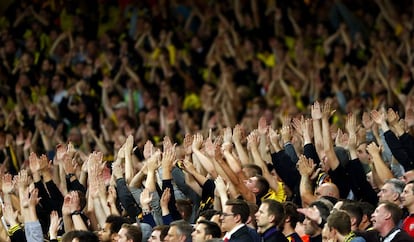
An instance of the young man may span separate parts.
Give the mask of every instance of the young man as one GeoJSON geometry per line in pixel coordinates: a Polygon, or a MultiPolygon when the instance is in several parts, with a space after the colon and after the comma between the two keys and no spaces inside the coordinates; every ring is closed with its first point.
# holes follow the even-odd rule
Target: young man
{"type": "Polygon", "coordinates": [[[256,231],[246,226],[247,221],[250,213],[248,204],[242,200],[234,199],[227,201],[220,218],[222,225],[222,230],[226,232],[225,236],[223,238],[223,242],[235,242],[233,241],[242,242],[259,242],[260,238],[256,231]]]}
{"type": "Polygon", "coordinates": [[[259,208],[258,212],[255,214],[258,230],[263,242],[277,241],[278,242],[288,242],[287,238],[284,235],[279,229],[279,226],[283,220],[285,214],[283,204],[274,200],[267,199],[262,202],[259,208]]]}
{"type": "Polygon", "coordinates": [[[210,239],[217,238],[221,238],[221,230],[218,224],[214,222],[206,220],[199,220],[196,225],[194,230],[192,234],[192,242],[203,242],[210,239]]]}
{"type": "Polygon", "coordinates": [[[118,233],[118,235],[117,242],[142,242],[142,232],[140,227],[134,225],[128,224],[123,224],[121,228],[118,233]]]}
{"type": "Polygon", "coordinates": [[[365,242],[365,239],[361,237],[355,235],[351,230],[351,219],[347,212],[338,210],[340,211],[335,211],[330,214],[327,219],[327,223],[326,226],[328,230],[328,239],[339,242],[365,242]]]}
{"type": "Polygon", "coordinates": [[[99,241],[102,242],[112,242],[118,235],[118,233],[124,223],[128,223],[128,221],[126,218],[119,216],[111,215],[106,218],[104,227],[98,232],[99,241]]]}
{"type": "Polygon", "coordinates": [[[414,181],[409,181],[406,185],[401,195],[401,197],[402,205],[408,210],[409,216],[406,217],[403,221],[402,228],[412,237],[414,237],[414,181]]]}

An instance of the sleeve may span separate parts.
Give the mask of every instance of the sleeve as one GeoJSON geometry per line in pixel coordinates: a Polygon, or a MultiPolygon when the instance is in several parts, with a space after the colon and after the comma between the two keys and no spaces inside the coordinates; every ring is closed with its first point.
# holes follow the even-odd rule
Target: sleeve
{"type": "Polygon", "coordinates": [[[334,170],[330,170],[328,173],[334,184],[338,187],[340,194],[340,198],[346,198],[348,195],[350,191],[350,186],[348,181],[349,179],[344,168],[340,165],[334,170]]]}
{"type": "Polygon", "coordinates": [[[24,227],[25,231],[25,235],[27,240],[27,242],[43,242],[43,234],[41,225],[39,221],[34,221],[36,222],[26,222],[24,227]]]}
{"type": "Polygon", "coordinates": [[[135,200],[127,186],[124,178],[120,178],[116,180],[117,191],[117,195],[123,207],[126,209],[127,213],[131,219],[136,219],[139,214],[141,214],[142,210],[135,201],[135,200]]]}
{"type": "Polygon", "coordinates": [[[214,206],[214,198],[215,184],[213,180],[211,179],[207,179],[205,183],[203,184],[202,189],[202,193],[201,202],[199,207],[200,209],[199,210],[200,212],[208,209],[212,209],[214,206]]]}
{"type": "Polygon", "coordinates": [[[400,141],[392,131],[389,130],[384,133],[385,139],[393,155],[404,168],[406,171],[414,169],[414,165],[413,160],[410,159],[401,142],[400,141]]]}
{"type": "Polygon", "coordinates": [[[181,218],[181,216],[176,207],[176,201],[174,193],[174,189],[172,184],[172,180],[170,179],[168,180],[162,180],[162,188],[163,192],[166,188],[170,188],[171,195],[170,200],[168,204],[168,207],[173,220],[180,220],[181,218]]]}
{"type": "Polygon", "coordinates": [[[304,154],[309,160],[309,158],[313,159],[314,163],[317,165],[321,164],[320,163],[320,160],[315,147],[313,143],[309,143],[311,144],[306,144],[304,147],[304,154]]]}
{"type": "Polygon", "coordinates": [[[86,191],[85,187],[81,184],[77,178],[73,181],[71,183],[70,179],[66,178],[67,190],[70,191],[78,190],[84,192],[82,193],[86,193],[86,191]]]}
{"type": "Polygon", "coordinates": [[[378,203],[378,199],[377,194],[367,180],[366,175],[361,163],[360,163],[359,159],[353,159],[355,160],[350,160],[345,168],[348,174],[353,174],[349,176],[349,182],[352,190],[356,198],[355,200],[360,200],[368,202],[374,205],[378,203]]]}
{"type": "Polygon", "coordinates": [[[154,219],[152,215],[152,213],[150,213],[143,215],[143,217],[142,222],[145,223],[149,224],[152,227],[156,226],[155,220],[154,219]]]}
{"type": "MultiPolygon", "coordinates": [[[[11,240],[11,242],[26,242],[26,238],[24,232],[20,226],[20,225],[17,224],[9,229],[8,232],[9,236],[11,240]]],[[[42,237],[43,239],[43,236],[42,237]]]]}
{"type": "Polygon", "coordinates": [[[294,145],[293,147],[292,143],[288,142],[285,145],[284,143],[284,148],[286,153],[295,164],[296,164],[299,159],[295,150],[294,145]]]}
{"type": "Polygon", "coordinates": [[[201,200],[200,196],[190,187],[186,184],[184,174],[180,168],[174,167],[172,171],[172,175],[173,179],[177,186],[185,195],[187,197],[191,200],[193,205],[192,210],[192,215],[190,219],[192,223],[193,221],[194,223],[196,213],[199,209],[201,200]]]}
{"type": "Polygon", "coordinates": [[[274,166],[277,173],[281,178],[286,185],[292,190],[299,184],[300,179],[300,175],[296,168],[295,163],[293,163],[289,156],[288,156],[284,150],[279,151],[279,152],[271,154],[273,166],[274,166]]]}
{"type": "Polygon", "coordinates": [[[63,204],[64,198],[61,192],[52,179],[51,181],[45,183],[46,185],[46,187],[50,195],[52,207],[51,210],[61,211],[63,204]]]}
{"type": "Polygon", "coordinates": [[[162,215],[162,220],[164,225],[168,225],[172,222],[174,221],[172,215],[171,217],[171,212],[170,214],[163,216],[162,215]]]}

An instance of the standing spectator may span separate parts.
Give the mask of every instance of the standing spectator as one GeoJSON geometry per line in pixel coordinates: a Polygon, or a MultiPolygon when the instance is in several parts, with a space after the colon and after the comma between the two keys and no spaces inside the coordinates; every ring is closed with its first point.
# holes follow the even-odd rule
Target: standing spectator
{"type": "Polygon", "coordinates": [[[406,185],[401,195],[401,198],[403,207],[407,209],[409,214],[403,221],[402,228],[412,237],[414,237],[414,186],[414,181],[409,181],[406,185]]]}
{"type": "Polygon", "coordinates": [[[262,202],[259,208],[258,212],[256,213],[256,217],[258,232],[264,242],[276,241],[281,242],[287,242],[288,240],[280,230],[279,226],[283,220],[285,214],[283,204],[274,200],[267,199],[262,202]]]}
{"type": "Polygon", "coordinates": [[[256,231],[246,226],[247,221],[250,213],[248,204],[242,200],[228,200],[223,210],[223,213],[221,214],[222,230],[226,232],[225,236],[222,238],[226,242],[232,242],[236,241],[249,242],[253,241],[256,242],[260,241],[260,238],[256,231]]]}

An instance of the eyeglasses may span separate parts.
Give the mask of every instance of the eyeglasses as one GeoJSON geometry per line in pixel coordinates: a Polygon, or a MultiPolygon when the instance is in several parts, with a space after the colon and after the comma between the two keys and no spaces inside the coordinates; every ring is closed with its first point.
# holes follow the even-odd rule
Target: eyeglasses
{"type": "Polygon", "coordinates": [[[221,213],[221,216],[224,217],[230,216],[234,216],[236,214],[223,213],[225,212],[221,213]]]}

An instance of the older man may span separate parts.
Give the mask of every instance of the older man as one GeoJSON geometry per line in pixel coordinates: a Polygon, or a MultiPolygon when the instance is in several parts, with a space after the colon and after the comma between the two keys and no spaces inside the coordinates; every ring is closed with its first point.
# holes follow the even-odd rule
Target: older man
{"type": "Polygon", "coordinates": [[[371,220],[373,224],[373,230],[371,230],[366,232],[358,233],[368,241],[389,242],[412,241],[414,242],[414,239],[406,232],[398,227],[400,221],[403,213],[401,208],[397,205],[393,203],[389,202],[381,202],[377,207],[371,217],[371,220]]]}

